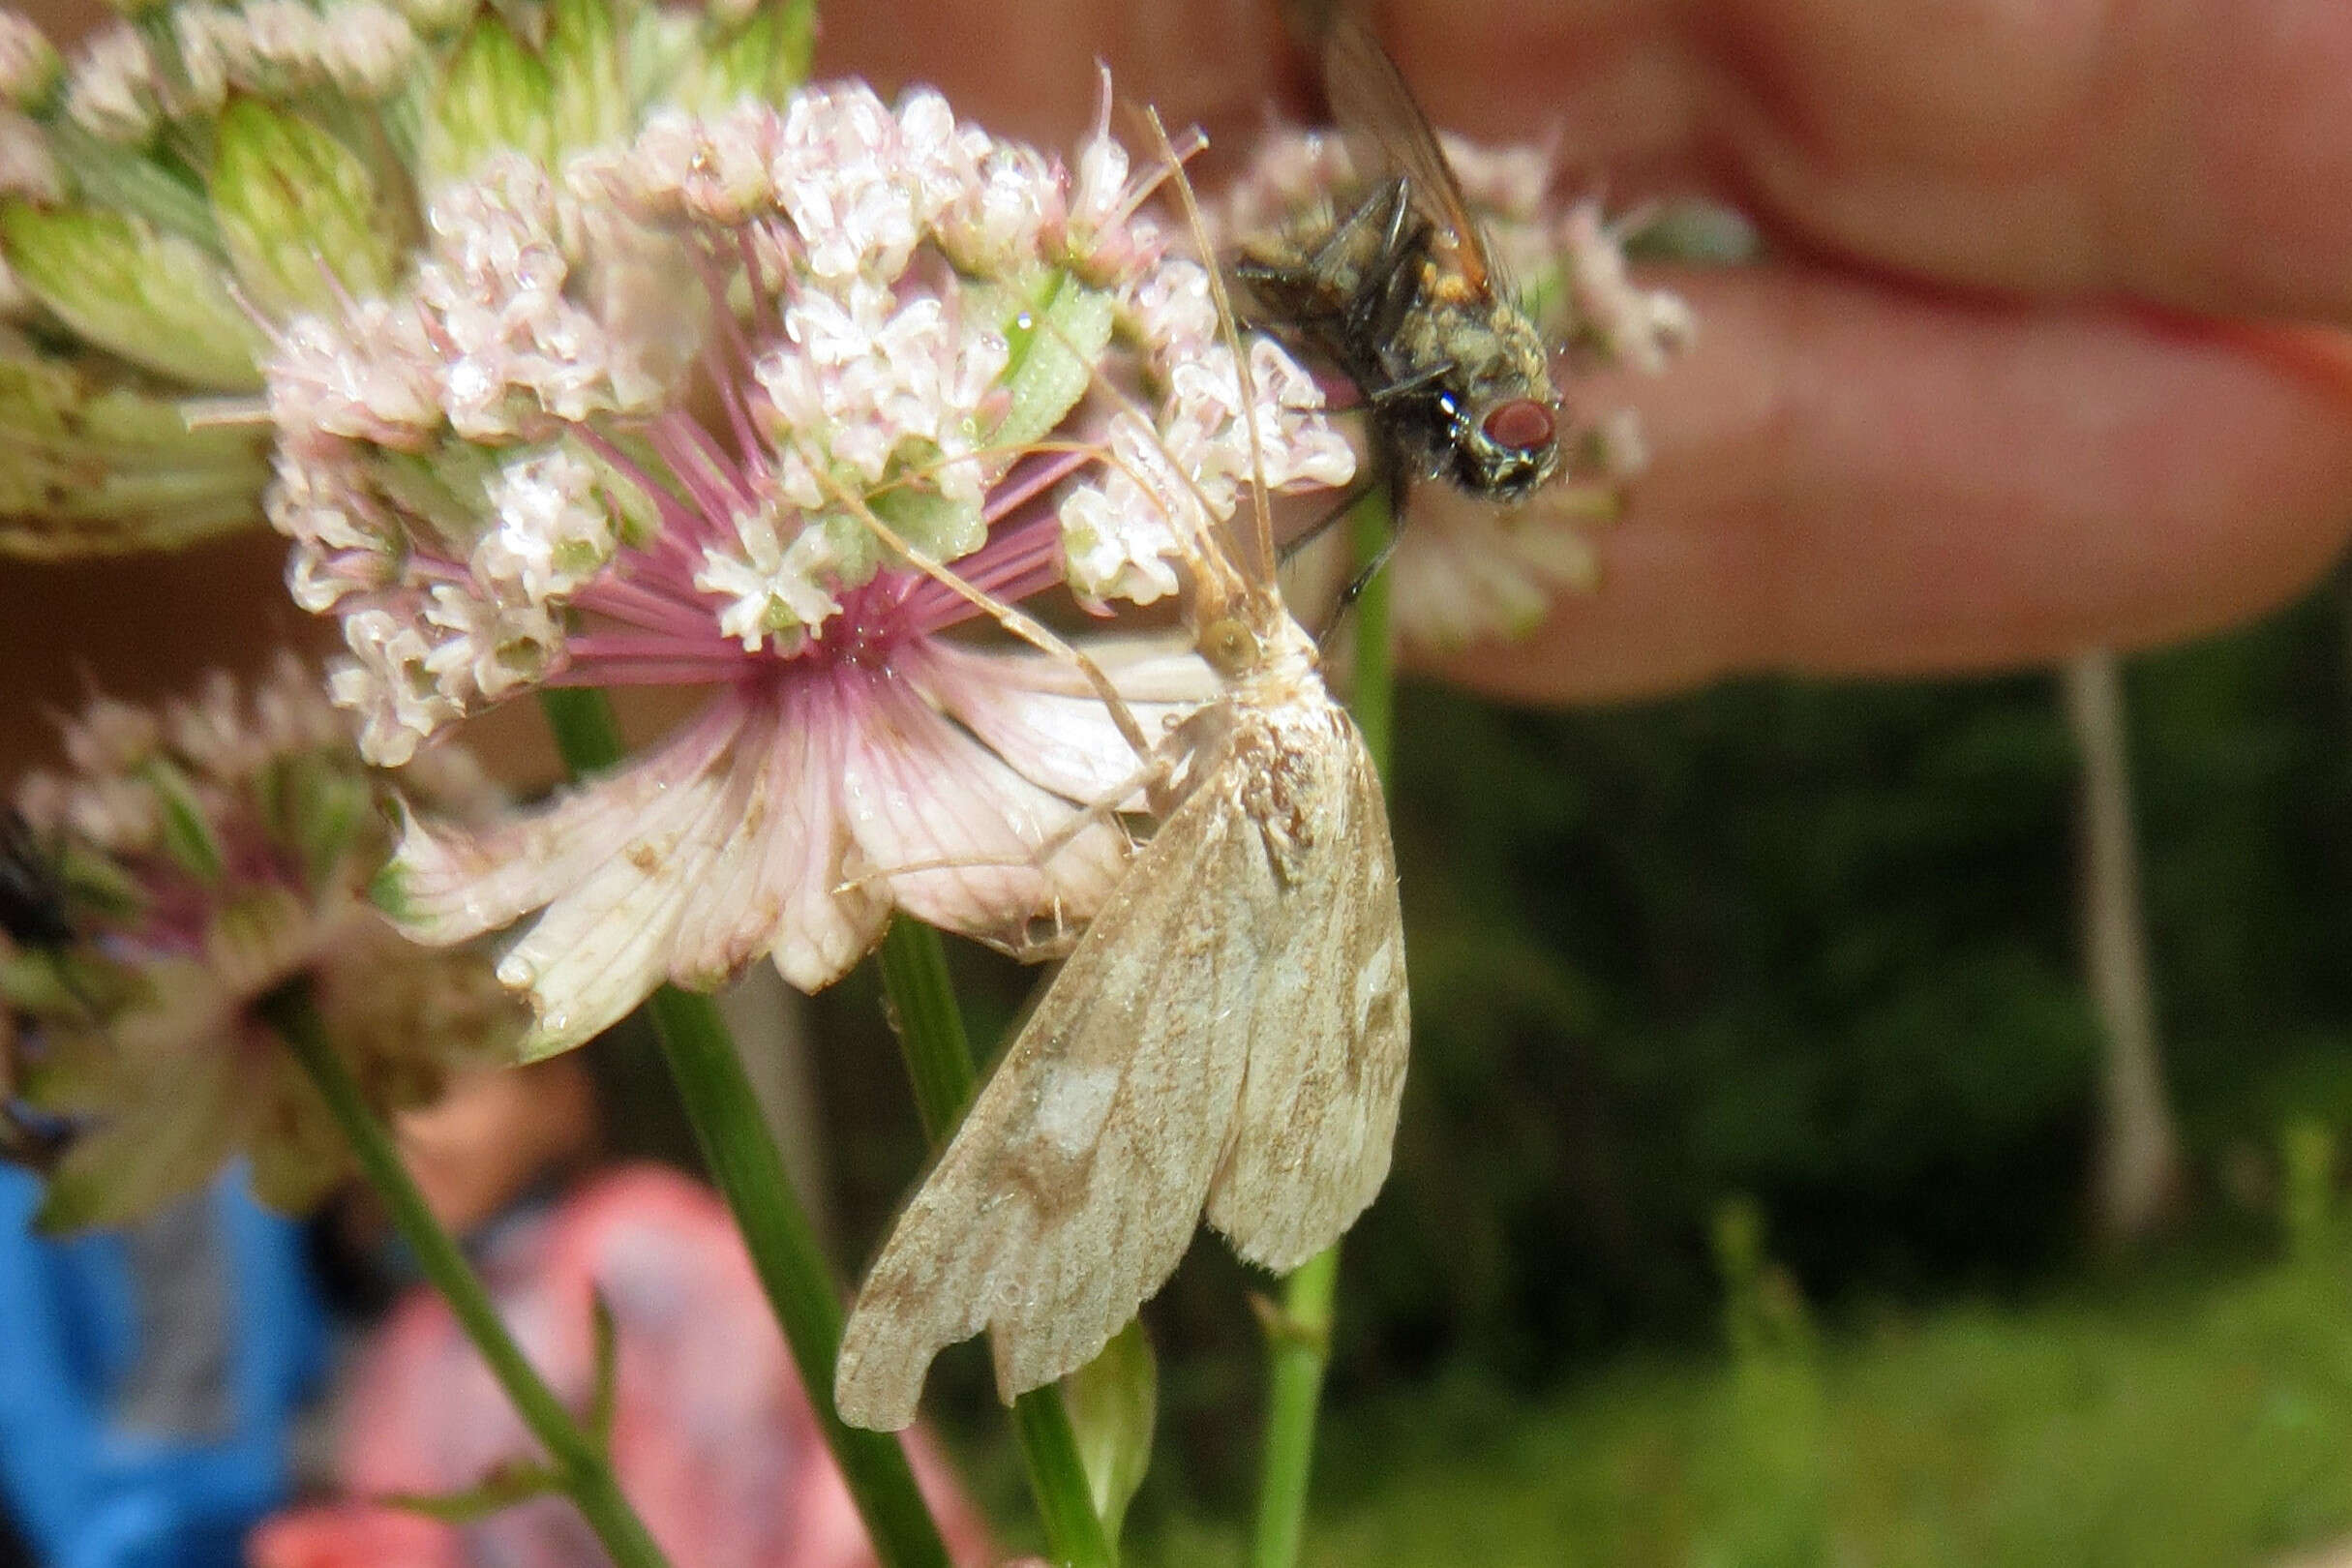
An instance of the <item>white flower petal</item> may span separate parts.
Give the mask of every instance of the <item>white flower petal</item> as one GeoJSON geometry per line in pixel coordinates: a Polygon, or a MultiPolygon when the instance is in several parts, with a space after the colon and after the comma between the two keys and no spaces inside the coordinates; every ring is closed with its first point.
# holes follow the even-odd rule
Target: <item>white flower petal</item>
{"type": "Polygon", "coordinates": [[[736,739],[729,776],[713,813],[723,838],[688,888],[689,896],[670,943],[669,979],[689,989],[710,990],[726,982],[753,956],[772,943],[779,917],[778,901],[763,892],[762,872],[778,832],[791,833],[799,826],[789,806],[789,795],[804,787],[801,772],[787,763],[801,742],[783,734],[793,726],[793,692],[780,709],[764,706],[755,711],[736,739]]]}
{"type": "Polygon", "coordinates": [[[526,992],[537,1017],[521,1049],[528,1061],[582,1043],[624,1015],[653,990],[668,972],[673,937],[688,900],[732,836],[725,811],[735,772],[703,773],[676,787],[635,822],[625,841],[583,882],[558,897],[499,963],[498,979],[510,988],[526,992]]]}

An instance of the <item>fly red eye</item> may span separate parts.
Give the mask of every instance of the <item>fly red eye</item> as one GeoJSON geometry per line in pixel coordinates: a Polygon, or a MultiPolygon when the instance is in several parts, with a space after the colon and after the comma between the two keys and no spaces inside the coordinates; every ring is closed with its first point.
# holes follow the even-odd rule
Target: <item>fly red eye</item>
{"type": "Polygon", "coordinates": [[[1555,437],[1553,411],[1544,404],[1533,399],[1520,398],[1501,404],[1490,410],[1481,423],[1482,434],[1499,446],[1522,451],[1528,451],[1550,446],[1555,437]]]}

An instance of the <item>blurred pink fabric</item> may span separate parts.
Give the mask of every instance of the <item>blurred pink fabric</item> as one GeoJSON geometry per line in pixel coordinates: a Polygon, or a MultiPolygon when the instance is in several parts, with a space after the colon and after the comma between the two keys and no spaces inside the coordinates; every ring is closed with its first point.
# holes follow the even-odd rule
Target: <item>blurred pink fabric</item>
{"type": "MultiPolygon", "coordinates": [[[[504,1317],[524,1351],[573,1410],[586,1409],[593,1379],[592,1298],[600,1294],[614,1315],[619,1353],[613,1454],[623,1487],[673,1563],[693,1568],[867,1568],[876,1561],[725,1208],[708,1190],[665,1168],[635,1165],[599,1176],[566,1198],[553,1214],[516,1223],[495,1237],[482,1266],[504,1317]]],[[[344,1411],[336,1478],[348,1498],[467,1491],[502,1464],[536,1452],[519,1419],[438,1297],[421,1288],[403,1301],[360,1360],[344,1411]]],[[[248,1549],[254,1568],[582,1568],[607,1559],[569,1501],[543,1497],[465,1526],[444,1525],[362,1501],[298,1509],[265,1523],[248,1549]]],[[[909,1442],[918,1477],[959,1564],[980,1564],[990,1555],[984,1526],[927,1443],[909,1442]]]]}

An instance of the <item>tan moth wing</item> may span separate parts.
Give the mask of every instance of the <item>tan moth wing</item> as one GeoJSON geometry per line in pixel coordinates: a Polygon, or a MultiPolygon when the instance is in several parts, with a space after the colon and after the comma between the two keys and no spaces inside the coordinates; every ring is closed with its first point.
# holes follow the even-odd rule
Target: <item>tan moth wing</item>
{"type": "Polygon", "coordinates": [[[1009,1398],[1086,1362],[1181,1259],[1225,1143],[1246,1067],[1240,1039],[1204,1038],[1196,1020],[1165,1005],[1176,984],[1200,989],[1214,1005],[1235,1006],[1230,989],[1247,984],[1254,922],[1200,917],[1222,900],[1246,826],[1213,789],[1202,789],[1173,814],[1117,885],[901,1216],[863,1283],[845,1330],[835,1376],[836,1408],[850,1425],[894,1431],[911,1423],[929,1365],[939,1348],[993,1329],[1000,1386],[1009,1398]]]}
{"type": "Polygon", "coordinates": [[[1314,916],[1290,951],[1264,955],[1248,1014],[1248,1069],[1230,1148],[1212,1187],[1206,1217],[1243,1257],[1279,1273],[1288,1271],[1336,1242],[1375,1196],[1388,1171],[1408,1054],[1409,1016],[1396,871],[1381,783],[1351,719],[1324,697],[1324,720],[1340,731],[1319,755],[1339,765],[1337,776],[1320,787],[1340,807],[1330,842],[1299,859],[1289,899],[1314,916]]]}
{"type": "Polygon", "coordinates": [[[1311,685],[1273,709],[1222,701],[1195,716],[1192,787],[1115,889],[901,1217],[866,1280],[845,1331],[834,1393],[844,1421],[892,1431],[911,1423],[929,1364],[941,1347],[991,1331],[1000,1391],[1008,1400],[1083,1367],[1176,1268],[1207,1205],[1246,1256],[1281,1267],[1331,1244],[1370,1201],[1385,1174],[1404,1068],[1406,1026],[1393,865],[1376,781],[1352,724],[1310,675],[1311,685]],[[1358,975],[1341,970],[1366,935],[1387,968],[1366,1006],[1358,975]]]}

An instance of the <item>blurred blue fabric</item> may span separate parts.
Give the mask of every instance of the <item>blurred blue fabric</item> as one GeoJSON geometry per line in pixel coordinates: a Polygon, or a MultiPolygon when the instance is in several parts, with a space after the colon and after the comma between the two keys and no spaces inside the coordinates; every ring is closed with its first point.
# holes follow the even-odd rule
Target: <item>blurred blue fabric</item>
{"type": "Polygon", "coordinates": [[[324,1371],[327,1323],[295,1223],[260,1209],[248,1194],[243,1167],[232,1167],[205,1192],[136,1228],[69,1238],[40,1237],[31,1225],[42,1195],[36,1177],[0,1167],[0,1482],[18,1531],[50,1568],[235,1568],[246,1530],[287,1498],[293,1413],[324,1371]]]}

